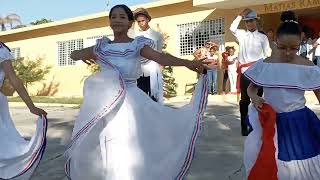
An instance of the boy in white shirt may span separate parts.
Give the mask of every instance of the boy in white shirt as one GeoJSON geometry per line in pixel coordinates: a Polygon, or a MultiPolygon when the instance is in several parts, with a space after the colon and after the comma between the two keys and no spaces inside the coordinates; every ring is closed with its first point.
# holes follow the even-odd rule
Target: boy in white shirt
{"type": "MultiPolygon", "coordinates": [[[[162,74],[161,69],[159,64],[154,61],[151,61],[147,59],[141,59],[142,75],[137,81],[137,86],[141,89],[153,99],[153,100],[162,104],[163,102],[163,87],[162,74]]],[[[143,8],[138,8],[134,13],[134,17],[140,29],[136,34],[136,36],[143,36],[150,39],[154,41],[154,49],[162,53],[163,39],[162,34],[150,28],[149,23],[151,21],[151,17],[147,11],[143,8]]]]}
{"type": "MultiPolygon", "coordinates": [[[[251,81],[243,75],[246,70],[257,61],[263,58],[270,56],[271,52],[267,36],[259,32],[258,33],[257,22],[258,18],[256,11],[247,8],[241,12],[238,16],[232,23],[230,27],[230,30],[236,38],[239,43],[240,48],[239,51],[238,62],[239,60],[239,66],[237,70],[239,74],[239,76],[237,80],[241,90],[241,98],[239,104],[240,108],[241,120],[241,132],[243,136],[247,136],[250,132],[246,120],[248,112],[248,107],[251,102],[250,98],[247,93],[247,89],[251,81]],[[242,19],[245,23],[246,29],[237,29],[242,19]]],[[[259,90],[259,95],[262,95],[262,89],[259,90]]]]}
{"type": "Polygon", "coordinates": [[[315,43],[313,45],[314,48],[316,48],[315,51],[315,55],[314,53],[316,61],[318,67],[319,66],[320,68],[320,31],[319,33],[319,37],[315,43]]]}

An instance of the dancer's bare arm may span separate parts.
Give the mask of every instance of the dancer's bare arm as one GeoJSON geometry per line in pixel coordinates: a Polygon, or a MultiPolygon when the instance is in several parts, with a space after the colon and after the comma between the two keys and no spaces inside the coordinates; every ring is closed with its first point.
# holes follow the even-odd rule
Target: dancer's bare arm
{"type": "Polygon", "coordinates": [[[265,101],[262,97],[258,96],[258,89],[259,87],[252,83],[251,82],[247,90],[248,95],[252,101],[252,103],[253,103],[257,110],[261,111],[262,105],[265,101]]]}
{"type": "Polygon", "coordinates": [[[194,56],[196,60],[200,60],[201,58],[201,49],[200,48],[196,50],[193,54],[193,56],[194,56]]]}
{"type": "Polygon", "coordinates": [[[316,89],[318,90],[314,90],[314,92],[318,100],[318,101],[320,105],[320,89],[316,89]]]}
{"type": "Polygon", "coordinates": [[[94,50],[94,46],[90,46],[92,47],[88,47],[80,50],[76,50],[71,53],[70,56],[73,60],[81,60],[87,64],[90,65],[94,63],[95,63],[96,59],[97,59],[95,54],[94,53],[93,48],[94,50]]]}
{"type": "Polygon", "coordinates": [[[146,45],[140,51],[141,56],[147,59],[153,60],[154,61],[164,66],[184,66],[190,69],[191,70],[201,73],[203,72],[204,66],[205,64],[209,64],[207,62],[197,61],[193,61],[181,59],[173,56],[169,54],[161,53],[152,49],[152,48],[146,45]]]}
{"type": "Polygon", "coordinates": [[[4,70],[6,77],[8,77],[9,80],[11,85],[13,86],[19,95],[25,103],[29,109],[31,113],[41,116],[42,115],[47,115],[47,113],[43,110],[39,108],[35,107],[35,106],[30,97],[23,84],[21,80],[17,77],[10,60],[6,60],[0,64],[4,70]]]}

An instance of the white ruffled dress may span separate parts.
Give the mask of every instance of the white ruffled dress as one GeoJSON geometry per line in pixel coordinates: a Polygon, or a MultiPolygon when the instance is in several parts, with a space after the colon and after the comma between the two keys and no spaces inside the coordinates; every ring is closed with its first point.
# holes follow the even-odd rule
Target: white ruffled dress
{"type": "Polygon", "coordinates": [[[310,66],[281,63],[266,63],[262,59],[248,69],[244,74],[256,85],[263,87],[264,92],[263,96],[267,104],[270,105],[275,113],[274,119],[272,119],[272,113],[267,114],[267,120],[261,121],[262,115],[250,104],[248,117],[253,130],[245,140],[244,162],[247,173],[250,180],[250,175],[255,171],[260,168],[261,172],[266,172],[266,176],[260,173],[259,179],[265,179],[272,180],[276,179],[283,180],[316,180],[320,179],[320,121],[316,114],[305,106],[306,100],[304,96],[305,92],[320,89],[320,68],[316,66],[310,66]],[[267,157],[268,152],[272,156],[267,157]]]}
{"type": "MultiPolygon", "coordinates": [[[[31,140],[25,140],[19,133],[15,127],[10,115],[9,110],[7,98],[0,91],[0,180],[28,180],[38,165],[41,159],[45,149],[46,143],[46,137],[47,121],[45,117],[39,118],[37,122],[37,126],[35,134],[31,138],[31,140]]],[[[0,64],[4,61],[14,59],[8,50],[0,42],[0,64]]],[[[0,67],[0,88],[2,86],[5,74],[1,66],[0,67]]]]}
{"type": "Polygon", "coordinates": [[[199,133],[201,120],[206,107],[208,90],[206,75],[202,75],[199,80],[192,99],[190,103],[178,109],[167,107],[155,102],[136,86],[136,81],[141,75],[140,49],[152,43],[150,39],[139,36],[129,43],[111,43],[109,39],[105,38],[98,40],[94,50],[102,71],[91,76],[85,81],[84,90],[84,100],[74,126],[71,143],[66,153],[68,160],[66,164],[66,173],[69,178],[75,180],[164,180],[183,179],[191,163],[194,153],[196,140],[199,133]]]}

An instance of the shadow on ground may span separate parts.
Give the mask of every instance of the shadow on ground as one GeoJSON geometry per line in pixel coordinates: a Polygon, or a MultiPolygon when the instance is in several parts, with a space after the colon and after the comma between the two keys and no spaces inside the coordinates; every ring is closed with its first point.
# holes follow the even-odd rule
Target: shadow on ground
{"type": "MultiPolygon", "coordinates": [[[[242,158],[244,138],[240,134],[240,123],[238,109],[238,105],[234,103],[223,102],[219,103],[215,102],[209,102],[202,126],[202,131],[198,139],[194,159],[188,174],[185,180],[244,180],[245,176],[244,169],[242,165],[242,158]]],[[[46,109],[49,114],[49,123],[47,139],[48,141],[46,150],[43,158],[39,166],[31,179],[32,180],[66,180],[64,170],[64,165],[65,161],[64,154],[67,144],[69,143],[74,122],[79,109],[58,107],[52,107],[46,109]]],[[[19,131],[26,137],[30,137],[34,129],[35,120],[29,121],[26,119],[35,119],[26,108],[13,108],[11,112],[16,125],[19,131]]],[[[167,105],[176,109],[187,103],[173,103],[167,105]]],[[[320,114],[320,108],[315,108],[316,113],[320,114]]]]}

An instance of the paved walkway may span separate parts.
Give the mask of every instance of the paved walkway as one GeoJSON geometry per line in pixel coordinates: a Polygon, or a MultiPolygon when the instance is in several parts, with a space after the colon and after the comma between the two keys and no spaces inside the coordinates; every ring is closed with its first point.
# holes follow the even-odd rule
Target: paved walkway
{"type": "MultiPolygon", "coordinates": [[[[239,118],[238,107],[235,96],[210,96],[208,108],[205,114],[204,123],[202,133],[199,139],[195,157],[186,180],[240,180],[244,179],[244,172],[242,167],[242,155],[244,138],[240,134],[240,122],[239,118]]],[[[45,107],[49,114],[48,140],[46,152],[32,180],[66,180],[64,173],[64,164],[65,160],[63,156],[64,150],[70,139],[74,119],[76,118],[79,109],[76,108],[70,107],[45,107]]],[[[35,127],[35,117],[30,114],[27,109],[11,103],[11,113],[18,129],[26,137],[30,137],[35,127]]],[[[178,107],[186,103],[190,99],[187,97],[181,97],[171,101],[170,105],[178,107]]],[[[308,101],[311,108],[320,114],[320,105],[314,105],[314,100],[308,101]]]]}

